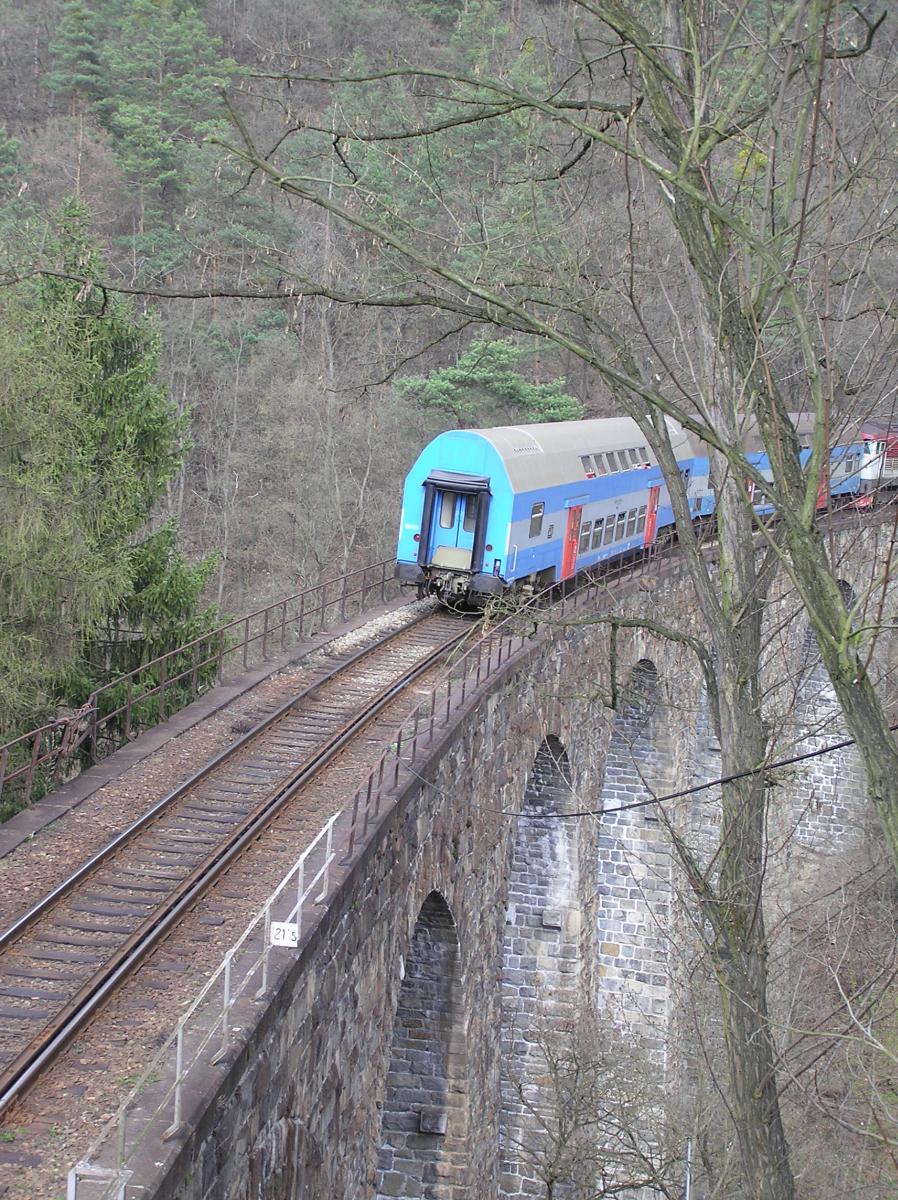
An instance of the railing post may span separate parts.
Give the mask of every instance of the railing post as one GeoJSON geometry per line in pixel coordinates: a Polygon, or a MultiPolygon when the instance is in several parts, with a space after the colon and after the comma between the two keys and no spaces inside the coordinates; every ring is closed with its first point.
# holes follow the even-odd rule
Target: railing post
{"type": "Polygon", "coordinates": [[[345,622],[346,616],[346,609],[347,591],[349,576],[344,574],[342,578],[342,583],[340,599],[340,621],[341,623],[345,622]]]}
{"type": "Polygon", "coordinates": [[[244,670],[247,669],[248,663],[249,632],[250,630],[249,615],[244,620],[243,653],[242,657],[244,670]]]}
{"type": "Polygon", "coordinates": [[[287,608],[287,602],[285,599],[282,603],[281,627],[280,636],[280,646],[282,651],[286,648],[286,630],[287,608]]]}
{"type": "Polygon", "coordinates": [[[268,607],[264,610],[263,627],[263,631],[262,660],[267,660],[268,654],[269,620],[270,609],[268,607]]]}
{"type": "Polygon", "coordinates": [[[297,897],[296,912],[297,934],[299,939],[302,934],[302,927],[303,907],[305,895],[305,854],[303,854],[298,864],[297,875],[297,897]]]}
{"type": "Polygon", "coordinates": [[[169,1140],[177,1134],[181,1126],[182,1085],[183,1079],[183,1034],[187,1016],[183,1016],[178,1020],[176,1043],[176,1056],[174,1098],[174,1108],[172,1124],[163,1134],[163,1141],[169,1140]]]}
{"type": "Polygon", "coordinates": [[[158,713],[160,722],[165,721],[165,692],[167,677],[167,655],[164,655],[160,660],[159,692],[158,703],[158,713]]]}
{"type": "Polygon", "coordinates": [[[43,734],[37,731],[32,740],[32,750],[28,770],[26,775],[25,796],[25,802],[30,804],[34,776],[43,738],[43,734]]]}
{"type": "Polygon", "coordinates": [[[260,985],[256,993],[256,999],[261,999],[267,990],[268,966],[270,951],[271,921],[271,911],[272,903],[269,899],[265,909],[263,942],[262,959],[262,971],[260,985]]]}
{"type": "Polygon", "coordinates": [[[191,684],[192,698],[198,697],[199,687],[198,674],[199,670],[200,644],[197,640],[193,647],[191,684]]]}
{"type": "Polygon", "coordinates": [[[394,779],[393,783],[394,787],[398,785],[398,781],[400,761],[400,756],[402,745],[402,731],[401,728],[397,735],[397,738],[395,750],[394,779]]]}
{"type": "Polygon", "coordinates": [[[124,737],[126,742],[130,739],[131,731],[132,704],[133,698],[133,672],[127,676],[127,684],[124,727],[124,737]]]}
{"type": "Polygon", "coordinates": [[[94,691],[89,698],[90,706],[90,726],[89,749],[91,761],[95,764],[98,760],[98,742],[99,716],[98,693],[94,691]]]}
{"type": "MultiPolygon", "coordinates": [[[[353,852],[361,791],[359,787],[354,795],[350,825],[349,840],[346,854],[343,860],[345,865],[351,862],[353,852]]],[[[370,796],[371,778],[369,775],[368,786],[370,796]]]]}
{"type": "Polygon", "coordinates": [[[301,592],[299,599],[300,603],[299,607],[298,628],[298,636],[297,640],[302,641],[305,604],[305,592],[301,592]]]}
{"type": "Polygon", "coordinates": [[[327,832],[325,850],[325,863],[321,890],[315,901],[316,904],[321,904],[327,895],[329,884],[329,869],[332,851],[333,825],[333,819],[327,827],[327,832]]]}
{"type": "Polygon", "coordinates": [[[226,637],[223,629],[219,634],[218,645],[218,662],[217,673],[219,685],[223,681],[224,675],[224,658],[226,637]]]}
{"type": "Polygon", "coordinates": [[[224,962],[222,1019],[222,1037],[220,1049],[211,1059],[212,1065],[217,1065],[226,1056],[230,1035],[230,1027],[229,1016],[231,1001],[231,968],[234,952],[233,948],[227,952],[224,962]]]}

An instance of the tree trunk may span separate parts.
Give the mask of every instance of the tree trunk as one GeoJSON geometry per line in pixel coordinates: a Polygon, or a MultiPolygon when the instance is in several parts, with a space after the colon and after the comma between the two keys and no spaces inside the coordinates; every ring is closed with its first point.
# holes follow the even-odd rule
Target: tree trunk
{"type": "MultiPolygon", "coordinates": [[[[715,916],[712,955],[720,995],[722,1022],[730,1082],[729,1103],[738,1138],[745,1200],[792,1200],[794,1189],[787,1144],[781,1118],[775,1065],[776,1057],[767,1004],[768,976],[767,950],[762,898],[765,861],[766,790],[763,775],[755,774],[722,786],[721,865],[715,916]]],[[[724,777],[756,767],[766,757],[767,734],[748,687],[723,667],[729,676],[724,691],[733,703],[721,703],[722,773],[724,777]]]]}
{"type": "MultiPolygon", "coordinates": [[[[711,611],[705,599],[705,616],[712,634],[712,667],[716,688],[710,708],[722,750],[722,778],[749,773],[721,786],[721,820],[718,882],[705,909],[714,931],[711,954],[721,998],[722,1025],[729,1071],[731,1112],[738,1135],[745,1200],[793,1200],[794,1184],[780,1111],[775,1063],[776,1053],[769,1021],[767,951],[762,898],[766,853],[766,787],[763,773],[756,771],[768,754],[768,730],[762,714],[760,678],[761,638],[764,596],[751,537],[751,519],[728,466],[715,455],[712,464],[717,490],[717,518],[720,560],[719,611],[711,611]]],[[[720,429],[736,424],[735,410],[723,404],[716,415],[720,429]]]]}
{"type": "Polygon", "coordinates": [[[847,637],[847,606],[829,564],[820,529],[813,527],[809,530],[787,529],[786,540],[794,572],[802,590],[811,626],[816,636],[820,655],[829,675],[848,728],[854,738],[866,772],[869,796],[877,811],[894,868],[898,875],[898,746],[885,708],[854,645],[847,637]]]}

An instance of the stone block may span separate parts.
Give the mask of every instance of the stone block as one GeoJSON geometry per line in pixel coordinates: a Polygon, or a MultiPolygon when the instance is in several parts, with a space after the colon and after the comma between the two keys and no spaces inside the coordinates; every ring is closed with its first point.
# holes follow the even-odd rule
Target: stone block
{"type": "Polygon", "coordinates": [[[424,1107],[419,1114],[419,1129],[422,1134],[446,1135],[448,1120],[448,1115],[445,1110],[431,1107],[424,1107]]]}

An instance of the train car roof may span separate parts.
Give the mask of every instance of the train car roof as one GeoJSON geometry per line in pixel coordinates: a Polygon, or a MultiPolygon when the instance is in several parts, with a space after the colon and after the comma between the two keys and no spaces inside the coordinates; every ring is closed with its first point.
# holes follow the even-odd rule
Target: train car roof
{"type": "MultiPolygon", "coordinates": [[[[646,446],[646,461],[654,465],[656,459],[635,421],[629,418],[609,418],[526,425],[506,426],[470,431],[486,439],[501,457],[514,491],[521,492],[568,483],[584,475],[579,456],[600,452],[646,446]]],[[[666,419],[674,450],[678,457],[691,456],[690,439],[676,422],[666,419]]]]}
{"type": "MultiPolygon", "coordinates": [[[[863,441],[874,441],[883,440],[895,432],[895,421],[887,416],[870,415],[865,418],[833,412],[830,417],[829,442],[831,447],[843,445],[847,446],[863,441]]],[[[808,412],[794,412],[788,414],[802,448],[809,448],[816,423],[815,414],[808,412]]],[[[765,452],[765,446],[758,432],[755,418],[749,418],[743,427],[743,448],[748,452],[765,452]]]]}

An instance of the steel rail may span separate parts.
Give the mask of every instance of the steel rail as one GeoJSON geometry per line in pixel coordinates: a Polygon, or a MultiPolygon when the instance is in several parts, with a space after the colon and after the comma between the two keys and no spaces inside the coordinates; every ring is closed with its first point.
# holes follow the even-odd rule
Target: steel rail
{"type": "Polygon", "coordinates": [[[206,763],[150,808],[69,876],[44,896],[0,934],[0,950],[8,948],[41,916],[72,891],[110,857],[187,795],[197,785],[258,739],[292,709],[331,682],[344,671],[353,667],[431,617],[432,613],[424,613],[409,624],[392,631],[377,641],[336,664],[334,668],[289,699],[206,763]]]}
{"type": "MultiPolygon", "coordinates": [[[[0,1074],[0,1115],[7,1110],[35,1081],[38,1076],[123,981],[131,975],[163,937],[278,814],[281,809],[303,785],[309,782],[363,729],[407,687],[468,636],[471,627],[446,639],[394,681],[387,685],[267,796],[178,886],[144,923],[140,925],[68,1002],[30,1045],[0,1074]]],[[[371,648],[351,660],[367,656],[371,648]]]]}
{"type": "MultiPolygon", "coordinates": [[[[207,859],[185,878],[164,904],[118,948],[100,971],[88,981],[26,1050],[0,1076],[0,1114],[20,1096],[46,1065],[178,919],[276,815],[280,807],[389,702],[439,658],[466,638],[467,630],[448,639],[402,676],[384,689],[368,705],[320,748],[309,760],[279,784],[266,800],[242,821],[207,859]],[[18,1080],[8,1082],[15,1072],[18,1080]]],[[[174,800],[270,727],[287,711],[344,670],[369,655],[426,618],[425,616],[356,653],[291,699],[192,776],[28,912],[0,936],[0,948],[13,942],[25,927],[110,856],[113,851],[159,816],[174,800]]],[[[679,555],[675,539],[669,546],[637,562],[620,561],[608,575],[618,579],[651,559],[659,566],[679,555]]],[[[857,520],[857,514],[824,514],[831,528],[838,529],[857,520]]],[[[875,524],[886,518],[881,508],[872,519],[864,512],[865,523],[875,524]]],[[[712,560],[717,547],[712,541],[702,550],[712,560]]]]}

